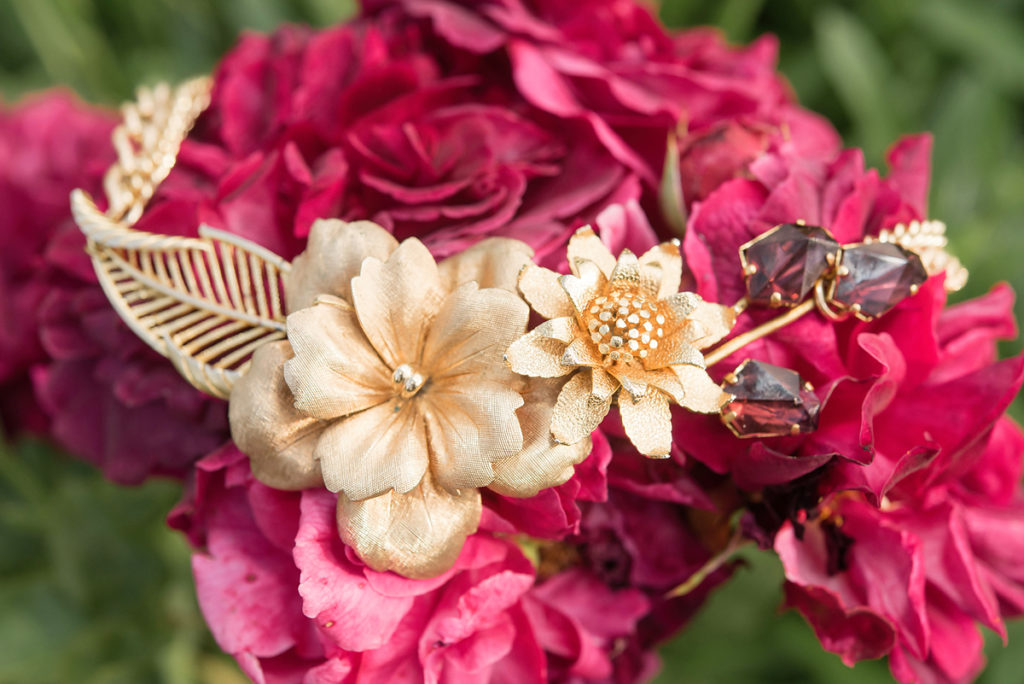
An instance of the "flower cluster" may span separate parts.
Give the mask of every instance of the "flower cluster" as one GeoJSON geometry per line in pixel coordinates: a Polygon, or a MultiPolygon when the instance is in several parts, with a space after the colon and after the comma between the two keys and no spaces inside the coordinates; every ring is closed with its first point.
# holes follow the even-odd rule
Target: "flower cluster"
{"type": "MultiPolygon", "coordinates": [[[[257,348],[228,405],[202,397],[118,323],[93,277],[66,212],[48,209],[53,189],[37,184],[49,171],[3,166],[16,155],[0,154],[0,193],[10,193],[38,231],[0,255],[0,285],[17,324],[0,336],[4,421],[49,431],[119,481],[137,481],[152,473],[186,474],[186,496],[170,518],[194,545],[198,600],[219,644],[257,681],[639,681],[653,675],[653,647],[683,626],[708,594],[735,568],[723,557],[745,538],[783,559],[786,604],[804,613],[824,646],[848,662],[887,655],[899,681],[964,681],[981,668],[978,623],[1005,634],[1004,619],[1024,611],[1020,488],[1024,435],[1003,413],[1024,380],[1024,359],[996,360],[995,341],[1016,334],[1007,287],[947,309],[942,275],[933,276],[883,316],[836,321],[812,312],[713,364],[708,350],[727,337],[751,332],[780,314],[768,307],[745,306],[746,284],[737,251],[782,223],[825,227],[840,244],[858,243],[884,229],[926,217],[930,141],[926,136],[901,140],[889,153],[890,173],[865,170],[860,151],[842,150],[831,126],[795,105],[774,68],[775,45],[768,37],[744,49],[725,46],[708,31],[669,35],[645,8],[631,1],[366,0],[359,18],[320,32],[287,26],[269,36],[248,35],[221,61],[208,106],[134,229],[193,236],[201,223],[256,243],[292,262],[284,271],[287,338],[257,348]],[[746,358],[795,370],[823,405],[815,431],[790,436],[739,440],[716,415],[731,398],[720,383],[746,358]],[[662,168],[678,169],[679,186],[665,193],[662,168]]],[[[76,115],[66,101],[53,100],[57,117],[84,124],[58,128],[74,141],[27,157],[57,167],[62,203],[66,184],[95,189],[110,155],[106,115],[76,115]]],[[[46,129],[0,119],[0,147],[23,136],[43,142],[46,129]]]]}

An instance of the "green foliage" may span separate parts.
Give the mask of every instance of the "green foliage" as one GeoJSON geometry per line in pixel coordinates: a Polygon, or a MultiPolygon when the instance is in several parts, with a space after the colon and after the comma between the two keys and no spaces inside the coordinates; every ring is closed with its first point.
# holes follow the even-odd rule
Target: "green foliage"
{"type": "Polygon", "coordinates": [[[163,518],[178,497],[179,484],[158,480],[138,488],[122,488],[104,480],[97,471],[36,442],[28,442],[0,451],[0,609],[0,684],[84,682],[102,684],[149,682],[184,684],[197,681],[215,650],[196,606],[186,541],[165,527],[163,518]]]}
{"type": "MultiPolygon", "coordinates": [[[[931,204],[933,217],[947,221],[955,249],[973,274],[964,296],[978,295],[1002,278],[1024,291],[1024,139],[1024,0],[793,0],[769,3],[764,0],[663,0],[662,17],[672,26],[715,24],[734,42],[747,42],[766,31],[780,36],[780,66],[804,104],[834,121],[849,145],[864,147],[869,163],[881,165],[886,147],[901,134],[931,129],[936,136],[931,204]]],[[[241,676],[216,649],[196,609],[185,542],[163,525],[164,516],[177,497],[177,485],[163,481],[128,490],[107,483],[95,471],[33,442],[0,454],[0,684],[31,682],[238,682],[241,676]]],[[[31,90],[60,83],[92,101],[114,104],[131,96],[135,85],[207,72],[243,29],[266,30],[289,20],[323,25],[351,15],[355,0],[147,0],[0,0],[0,99],[10,101],[31,90]]],[[[890,681],[883,662],[864,663],[851,670],[821,649],[808,626],[792,612],[777,616],[782,574],[771,555],[747,553],[747,565],[719,592],[687,631],[663,649],[666,669],[660,681],[701,683],[791,682],[826,683],[890,681]]],[[[989,638],[990,665],[981,682],[1015,684],[1024,670],[1024,624],[1011,625],[1010,650],[989,638]]],[[[1020,350],[1015,341],[1005,351],[1020,350]]]]}

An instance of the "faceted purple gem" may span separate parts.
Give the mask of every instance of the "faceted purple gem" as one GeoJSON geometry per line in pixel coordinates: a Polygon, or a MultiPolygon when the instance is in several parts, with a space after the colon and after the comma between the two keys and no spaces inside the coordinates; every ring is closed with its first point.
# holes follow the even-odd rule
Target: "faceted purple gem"
{"type": "Polygon", "coordinates": [[[927,273],[918,255],[896,244],[877,242],[844,247],[842,259],[843,272],[848,274],[838,276],[832,300],[848,309],[852,309],[864,316],[875,317],[886,313],[901,301],[915,292],[917,287],[927,280],[927,273]]]}
{"type": "Polygon", "coordinates": [[[741,254],[748,269],[747,278],[747,288],[750,301],[757,304],[796,305],[810,292],[816,281],[829,269],[828,255],[836,255],[841,246],[823,227],[794,224],[782,224],[741,248],[741,254]]]}
{"type": "Polygon", "coordinates": [[[800,376],[795,371],[755,360],[747,360],[723,383],[723,389],[735,397],[722,412],[722,419],[735,435],[744,438],[786,436],[811,432],[816,429],[820,407],[820,401],[813,391],[803,386],[800,376]]]}

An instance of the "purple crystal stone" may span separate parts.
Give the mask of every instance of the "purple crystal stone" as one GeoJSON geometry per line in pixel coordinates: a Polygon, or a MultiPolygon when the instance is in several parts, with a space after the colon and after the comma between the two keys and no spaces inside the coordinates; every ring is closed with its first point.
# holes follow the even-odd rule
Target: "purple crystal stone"
{"type": "Polygon", "coordinates": [[[748,360],[727,378],[722,388],[735,398],[725,406],[721,418],[735,435],[744,438],[787,436],[811,432],[816,429],[821,404],[814,392],[803,385],[800,376],[795,371],[755,360],[748,360]]]}
{"type": "Polygon", "coordinates": [[[749,299],[753,303],[765,305],[796,305],[806,296],[830,266],[828,255],[837,255],[840,245],[823,227],[795,224],[783,224],[742,246],[740,251],[747,270],[747,287],[749,299]]]}
{"type": "Polygon", "coordinates": [[[915,292],[919,286],[927,280],[927,273],[918,255],[896,244],[877,242],[844,247],[842,259],[842,274],[837,279],[832,300],[862,316],[877,317],[889,311],[901,301],[915,292]]]}

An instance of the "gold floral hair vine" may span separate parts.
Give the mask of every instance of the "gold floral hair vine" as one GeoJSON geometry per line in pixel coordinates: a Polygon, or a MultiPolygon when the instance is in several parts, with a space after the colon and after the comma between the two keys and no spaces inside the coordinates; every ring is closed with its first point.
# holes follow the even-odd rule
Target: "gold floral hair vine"
{"type": "Polygon", "coordinates": [[[144,91],[113,135],[119,158],[106,177],[106,212],[80,189],[72,194],[72,207],[100,281],[118,315],[198,389],[228,400],[232,437],[249,458],[255,478],[280,490],[324,487],[337,494],[338,534],[370,567],[416,578],[436,576],[452,566],[467,536],[477,529],[482,509],[480,489],[523,498],[566,481],[591,451],[590,434],[616,405],[626,434],[641,454],[667,458],[673,445],[670,405],[717,415],[737,437],[778,436],[813,431],[821,401],[794,371],[749,359],[716,383],[707,369],[756,340],[816,310],[830,319],[880,317],[919,287],[930,274],[945,271],[948,289],[962,287],[967,272],[945,252],[944,225],[935,221],[898,226],[867,242],[842,246],[824,228],[797,223],[780,225],[739,248],[739,266],[746,277],[747,295],[731,306],[708,302],[693,292],[679,292],[683,264],[678,241],[662,243],[638,256],[626,249],[614,256],[589,226],[576,231],[566,247],[570,273],[560,274],[535,265],[531,248],[515,239],[491,238],[439,262],[415,237],[399,242],[376,223],[320,219],[313,224],[306,249],[290,263],[257,244],[203,225],[196,238],[156,235],[132,227],[175,161],[177,151],[209,99],[209,79],[144,91]],[[730,339],[737,317],[751,306],[783,308],[781,315],[730,339]],[[530,309],[546,320],[527,332],[530,309]]]}

